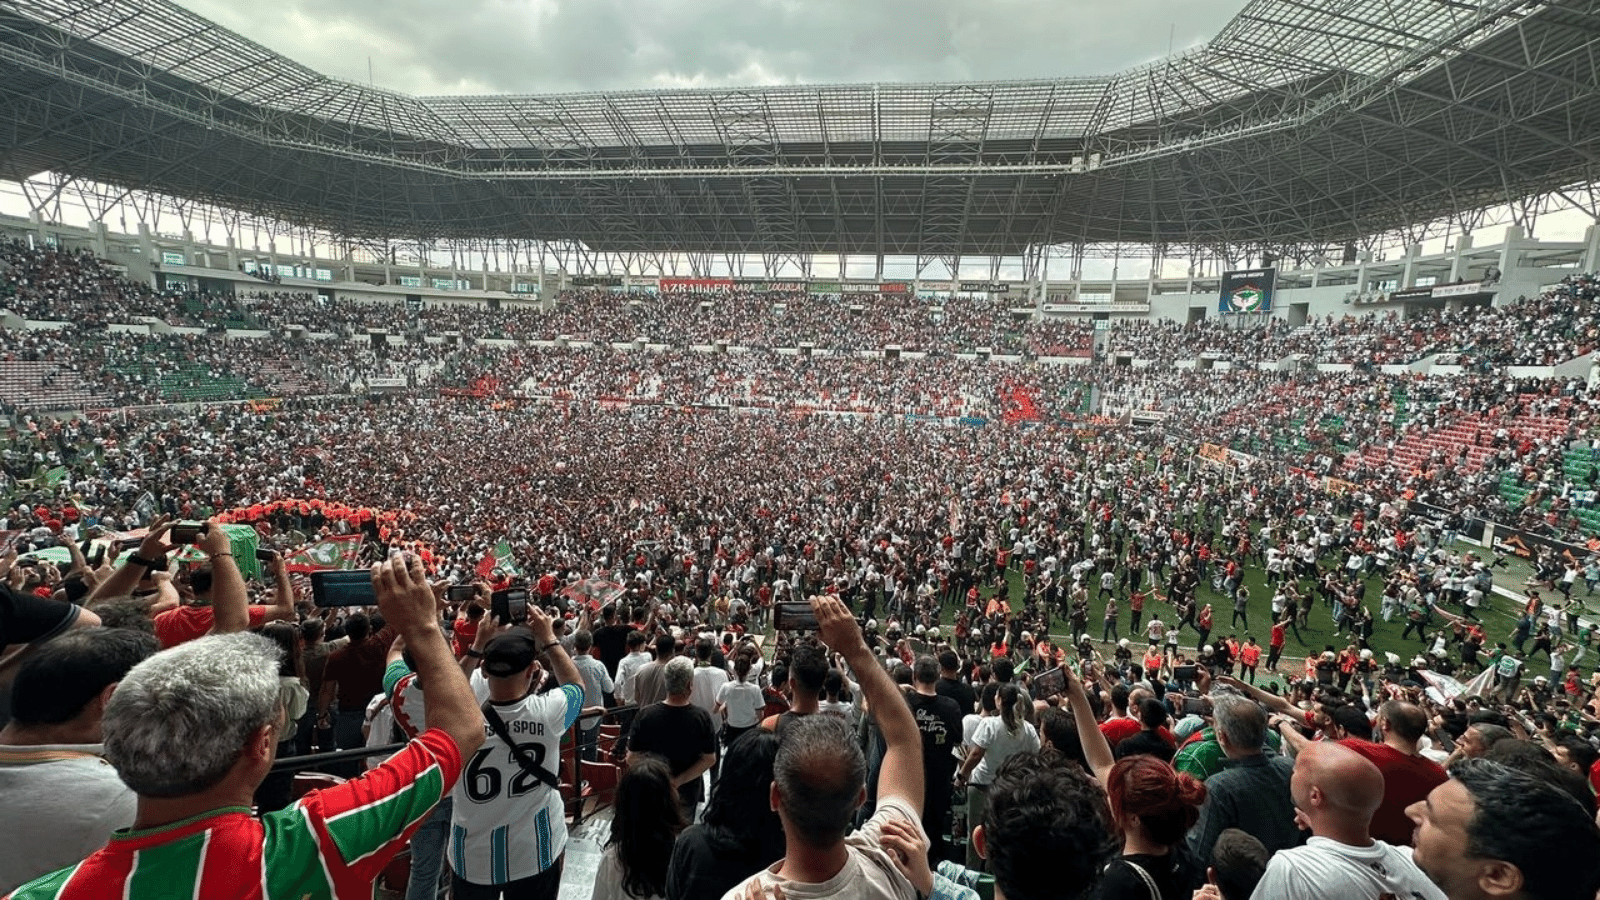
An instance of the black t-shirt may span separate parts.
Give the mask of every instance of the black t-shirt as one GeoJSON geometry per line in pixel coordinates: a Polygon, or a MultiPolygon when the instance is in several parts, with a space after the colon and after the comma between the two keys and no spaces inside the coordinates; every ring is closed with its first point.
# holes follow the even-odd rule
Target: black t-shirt
{"type": "Polygon", "coordinates": [[[1120,742],[1115,749],[1115,757],[1119,759],[1142,754],[1151,755],[1169,764],[1175,756],[1176,748],[1158,733],[1147,730],[1142,730],[1120,742]]]}
{"type": "MultiPolygon", "coordinates": [[[[681,774],[698,762],[705,753],[716,753],[716,739],[710,716],[702,709],[694,705],[676,706],[658,703],[644,708],[634,720],[628,746],[629,752],[648,752],[662,756],[668,763],[674,776],[681,774]]],[[[686,803],[700,801],[702,793],[702,781],[695,779],[679,787],[680,798],[686,803]]]]}
{"type": "Polygon", "coordinates": [[[746,834],[735,836],[700,823],[688,828],[677,837],[668,869],[665,893],[666,900],[697,900],[720,897],[749,876],[782,858],[785,850],[781,830],[773,829],[768,841],[750,840],[746,834]]]}
{"type": "Polygon", "coordinates": [[[955,701],[948,697],[935,695],[929,696],[913,692],[906,697],[922,737],[926,796],[932,796],[933,791],[941,790],[947,794],[950,790],[956,762],[951,750],[960,744],[962,737],[962,715],[955,701]]]}
{"type": "Polygon", "coordinates": [[[1133,865],[1142,868],[1154,882],[1160,894],[1160,900],[1190,900],[1194,887],[1189,883],[1194,879],[1187,862],[1175,851],[1163,856],[1136,854],[1124,856],[1112,861],[1105,872],[1096,895],[1097,900],[1151,900],[1151,892],[1148,883],[1134,870],[1133,865]]]}
{"type": "Polygon", "coordinates": [[[626,625],[605,625],[596,630],[593,635],[594,643],[599,650],[600,658],[606,667],[609,674],[614,678],[620,661],[626,654],[626,639],[633,629],[626,625]]]}
{"type": "Polygon", "coordinates": [[[940,677],[935,686],[936,693],[940,696],[947,697],[955,701],[959,712],[963,716],[974,712],[977,698],[974,689],[964,681],[940,677]]]}

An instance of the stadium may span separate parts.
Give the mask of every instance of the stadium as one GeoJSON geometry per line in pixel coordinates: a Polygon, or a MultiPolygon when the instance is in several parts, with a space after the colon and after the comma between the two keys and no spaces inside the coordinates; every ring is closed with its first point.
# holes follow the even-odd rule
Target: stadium
{"type": "Polygon", "coordinates": [[[1316,865],[1304,836],[1369,836],[1391,854],[1374,894],[1472,898],[1470,860],[1562,876],[1521,896],[1592,898],[1600,888],[1600,669],[1600,443],[1595,368],[1600,319],[1600,3],[1583,0],[1251,0],[1198,45],[1109,73],[1003,80],[611,88],[555,93],[416,94],[330,76],[169,0],[8,0],[0,5],[0,472],[5,610],[0,621],[0,896],[167,895],[133,857],[157,860],[193,895],[613,898],[718,898],[748,880],[830,896],[1189,897],[1219,868],[1207,896],[1279,898],[1316,865]],[[1479,813],[1454,844],[1415,803],[1448,792],[1479,813]],[[860,766],[873,803],[830,810],[818,799],[860,766]],[[69,785],[102,822],[49,817],[45,801],[69,785]],[[245,863],[232,877],[181,847],[200,834],[245,863]],[[1524,823],[1542,850],[1497,844],[1485,820],[1524,823]],[[192,748],[180,765],[148,761],[151,746],[192,748]],[[1038,859],[1083,858],[1084,871],[1037,872],[1038,859]],[[1187,799],[1140,813],[1141,789],[1187,799]],[[1288,789],[1289,770],[1322,788],[1317,801],[1288,789]],[[1502,805],[1519,792],[1549,817],[1502,805]],[[865,883],[829,882],[871,862],[865,883]]]}

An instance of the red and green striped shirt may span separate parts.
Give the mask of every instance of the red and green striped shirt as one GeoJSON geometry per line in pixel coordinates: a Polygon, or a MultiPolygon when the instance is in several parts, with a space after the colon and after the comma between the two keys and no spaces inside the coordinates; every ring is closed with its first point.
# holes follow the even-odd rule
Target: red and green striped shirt
{"type": "Polygon", "coordinates": [[[225,808],[155,829],[115,832],[108,844],[81,863],[24,884],[8,900],[138,900],[157,897],[190,900],[350,900],[373,897],[373,881],[408,841],[421,822],[454,784],[461,769],[460,749],[445,732],[435,729],[423,733],[383,765],[342,785],[306,794],[295,806],[254,819],[246,808],[225,808]]]}

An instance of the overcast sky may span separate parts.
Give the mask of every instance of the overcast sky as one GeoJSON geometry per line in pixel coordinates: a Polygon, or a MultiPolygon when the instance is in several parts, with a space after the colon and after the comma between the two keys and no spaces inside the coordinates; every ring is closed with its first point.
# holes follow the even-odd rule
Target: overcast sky
{"type": "Polygon", "coordinates": [[[1244,6],[1246,0],[281,0],[265,5],[228,0],[177,0],[193,11],[326,75],[365,82],[370,58],[375,84],[414,94],[532,93],[672,87],[996,79],[1106,74],[1165,56],[1170,43],[1178,51],[1209,39],[1244,6]]]}

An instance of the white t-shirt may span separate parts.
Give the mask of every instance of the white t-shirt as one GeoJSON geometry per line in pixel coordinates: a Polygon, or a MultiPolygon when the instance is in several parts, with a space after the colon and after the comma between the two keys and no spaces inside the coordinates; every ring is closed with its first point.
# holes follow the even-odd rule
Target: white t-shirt
{"type": "Polygon", "coordinates": [[[970,780],[972,784],[985,785],[990,784],[1001,765],[1015,753],[1036,751],[1041,747],[1037,732],[1033,725],[1023,721],[1015,732],[1007,732],[1003,717],[996,715],[981,720],[972,742],[985,750],[983,758],[978,762],[971,774],[970,780]]]}
{"type": "Polygon", "coordinates": [[[764,707],[764,699],[761,689],[754,683],[747,681],[730,681],[720,686],[715,701],[725,705],[727,718],[726,725],[730,728],[749,728],[759,723],[761,711],[764,707]]]}
{"type": "Polygon", "coordinates": [[[1361,848],[1314,836],[1303,846],[1280,851],[1272,857],[1261,880],[1251,896],[1251,900],[1378,900],[1383,897],[1395,897],[1401,900],[1446,900],[1446,896],[1413,862],[1408,848],[1398,848],[1376,839],[1370,847],[1361,848]]]}
{"type": "MultiPolygon", "coordinates": [[[[567,837],[562,800],[558,792],[524,770],[509,747],[485,721],[486,743],[465,763],[462,774],[452,792],[453,808],[448,854],[450,868],[464,880],[479,885],[503,884],[537,875],[551,867],[563,851],[567,837]]],[[[583,704],[582,685],[564,685],[559,689],[506,704],[494,703],[494,709],[505,723],[509,735],[542,768],[554,775],[558,772],[561,738],[577,719],[583,704]]]]}
{"type": "Polygon", "coordinates": [[[720,731],[722,726],[721,718],[712,715],[720,688],[731,680],[727,670],[711,665],[700,665],[693,670],[692,690],[690,698],[691,703],[705,711],[712,720],[714,730],[720,731]]]}
{"type": "Polygon", "coordinates": [[[879,799],[874,815],[860,828],[844,839],[848,854],[844,867],[829,881],[815,884],[791,881],[775,875],[782,865],[782,860],[742,881],[723,895],[722,900],[741,900],[747,884],[755,879],[766,885],[780,885],[788,900],[822,900],[826,898],[916,900],[917,890],[898,870],[880,845],[882,824],[892,817],[911,823],[923,838],[927,839],[920,822],[920,816],[902,797],[888,796],[879,799]]]}
{"type": "Polygon", "coordinates": [[[643,651],[627,654],[619,663],[616,676],[614,680],[615,688],[614,693],[620,701],[631,704],[634,700],[632,686],[632,677],[641,666],[651,661],[652,657],[649,653],[643,651]]]}

